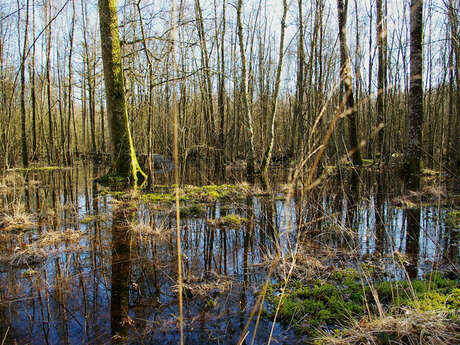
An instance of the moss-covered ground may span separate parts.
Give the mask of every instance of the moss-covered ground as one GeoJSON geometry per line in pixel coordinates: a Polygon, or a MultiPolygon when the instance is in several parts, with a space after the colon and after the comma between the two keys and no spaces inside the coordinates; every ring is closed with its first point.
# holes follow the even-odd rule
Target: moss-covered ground
{"type": "Polygon", "coordinates": [[[425,280],[418,280],[393,282],[387,281],[378,281],[368,284],[362,273],[349,268],[333,273],[328,280],[316,280],[306,281],[292,280],[288,285],[283,295],[282,290],[284,283],[273,284],[269,287],[267,299],[269,303],[266,312],[269,317],[274,317],[276,309],[282,298],[277,318],[283,323],[293,326],[296,331],[316,336],[320,330],[340,330],[355,321],[374,315],[379,315],[379,310],[389,314],[400,313],[405,309],[415,310],[419,312],[436,311],[443,311],[451,313],[452,317],[457,318],[457,312],[460,306],[460,288],[458,280],[448,279],[437,273],[429,274],[425,280]]]}

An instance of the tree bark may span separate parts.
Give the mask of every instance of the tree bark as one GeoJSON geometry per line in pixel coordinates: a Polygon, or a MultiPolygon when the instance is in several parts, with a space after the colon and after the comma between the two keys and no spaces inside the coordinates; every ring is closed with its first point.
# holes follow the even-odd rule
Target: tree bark
{"type": "Polygon", "coordinates": [[[242,14],[242,0],[238,0],[237,15],[237,26],[239,45],[241,57],[241,94],[243,101],[243,111],[245,114],[245,126],[249,136],[248,141],[247,166],[247,177],[249,182],[252,183],[254,182],[254,175],[255,171],[254,164],[255,159],[253,122],[251,110],[249,104],[247,80],[248,77],[246,68],[247,68],[244,43],[242,22],[241,18],[242,14]]]}
{"type": "Polygon", "coordinates": [[[348,0],[337,0],[340,45],[341,61],[341,82],[344,89],[344,98],[345,112],[349,113],[348,117],[349,121],[349,140],[352,151],[353,149],[352,160],[354,165],[361,166],[362,162],[360,150],[358,144],[357,123],[356,119],[357,115],[353,93],[350,63],[348,53],[346,34],[346,28],[347,14],[348,0]]]}
{"type": "Polygon", "coordinates": [[[137,160],[130,132],[128,115],[126,105],[120,41],[119,39],[116,0],[98,0],[102,53],[107,109],[111,132],[112,150],[112,173],[127,178],[131,176],[134,180],[134,185],[137,186],[137,174],[140,173],[145,179],[146,175],[141,170],[137,160]]]}
{"type": "Polygon", "coordinates": [[[419,174],[421,172],[422,140],[423,106],[423,89],[422,84],[423,62],[422,33],[423,35],[423,0],[411,0],[410,11],[410,73],[409,96],[409,124],[408,143],[405,158],[405,172],[409,175],[419,174]]]}
{"type": "Polygon", "coordinates": [[[279,50],[279,57],[277,69],[276,77],[272,99],[271,111],[270,116],[270,126],[268,144],[266,149],[264,155],[261,168],[262,176],[267,186],[268,182],[268,169],[271,159],[273,149],[275,132],[275,124],[277,112],[278,99],[282,69],[284,54],[284,43],[286,24],[286,19],[288,7],[287,0],[283,0],[283,11],[281,23],[280,43],[279,50]]]}
{"type": "Polygon", "coordinates": [[[52,4],[51,0],[49,0],[46,11],[49,24],[48,23],[47,36],[46,63],[46,78],[47,94],[48,116],[48,128],[49,132],[48,145],[48,163],[51,164],[53,160],[54,154],[54,141],[53,128],[54,126],[53,121],[52,110],[51,77],[51,73],[50,68],[51,60],[50,56],[51,52],[51,41],[52,37],[51,14],[52,4]]]}
{"type": "MultiPolygon", "coordinates": [[[[387,74],[385,61],[387,41],[387,28],[386,13],[383,9],[387,7],[383,4],[383,0],[376,0],[377,22],[377,34],[378,56],[378,88],[376,104],[377,112],[377,122],[380,124],[385,122],[385,109],[384,98],[386,91],[386,84],[387,74]]],[[[383,159],[384,154],[384,131],[383,129],[378,132],[378,146],[377,153],[378,151],[383,159]]]]}
{"type": "MultiPolygon", "coordinates": [[[[28,167],[27,135],[26,130],[26,118],[25,95],[25,75],[26,59],[28,40],[29,13],[29,0],[27,0],[26,5],[26,9],[24,29],[24,35],[23,50],[21,56],[21,67],[20,71],[21,75],[21,135],[22,151],[22,155],[23,167],[28,167]]],[[[18,28],[20,25],[20,16],[18,19],[18,28]]]]}

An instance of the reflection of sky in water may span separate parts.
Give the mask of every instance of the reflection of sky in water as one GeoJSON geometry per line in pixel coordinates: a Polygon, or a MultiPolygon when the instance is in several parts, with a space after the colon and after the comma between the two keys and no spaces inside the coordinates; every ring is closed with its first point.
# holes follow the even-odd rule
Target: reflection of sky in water
{"type": "MultiPolygon", "coordinates": [[[[243,312],[239,308],[243,292],[249,307],[254,301],[254,294],[261,285],[265,272],[259,264],[269,262],[274,250],[273,238],[278,238],[282,255],[288,256],[295,247],[299,222],[302,222],[302,232],[322,248],[351,249],[359,254],[357,260],[389,255],[381,261],[390,275],[389,279],[403,279],[406,273],[390,258],[397,253],[406,253],[407,241],[407,210],[393,206],[388,199],[382,201],[379,210],[377,199],[373,194],[361,195],[356,203],[336,192],[323,194],[315,200],[298,205],[295,200],[284,200],[280,198],[254,197],[239,203],[206,205],[206,217],[189,217],[181,220],[183,254],[185,274],[201,278],[212,272],[222,273],[225,262],[228,275],[235,281],[232,290],[224,296],[220,296],[215,310],[204,318],[202,323],[196,322],[187,336],[190,344],[214,343],[208,336],[214,336],[224,343],[235,343],[241,331],[241,324],[247,319],[250,307],[243,312]],[[251,226],[242,224],[239,228],[211,227],[206,220],[234,213],[253,220],[251,226]],[[376,230],[380,224],[384,225],[382,235],[376,230]],[[248,285],[245,292],[241,285],[246,279],[248,285]]],[[[58,226],[62,229],[77,229],[86,235],[79,245],[87,247],[80,252],[66,252],[67,244],[63,243],[49,249],[60,252],[33,269],[46,271],[46,277],[29,279],[21,277],[26,268],[8,268],[1,271],[2,282],[21,285],[21,295],[12,312],[16,332],[27,337],[28,331],[43,339],[43,323],[47,324],[50,340],[57,343],[67,334],[72,343],[79,343],[84,336],[88,342],[97,339],[110,340],[110,319],[112,240],[111,225],[112,202],[110,196],[99,196],[95,201],[93,193],[98,191],[89,179],[84,178],[88,185],[76,183],[73,204],[69,194],[60,193],[60,203],[73,206],[64,210],[58,226]],[[74,222],[98,214],[108,215],[108,219],[86,222],[74,222]],[[63,274],[67,280],[62,287],[56,280],[63,274]],[[61,318],[66,315],[66,322],[61,318]]],[[[163,228],[164,242],[153,238],[141,242],[133,240],[131,275],[125,278],[139,285],[139,289],[130,288],[130,314],[132,318],[149,320],[145,324],[157,327],[164,322],[175,323],[173,315],[177,313],[175,292],[175,217],[170,216],[174,206],[158,211],[152,211],[146,204],[140,203],[137,212],[137,222],[163,228]]],[[[443,223],[448,209],[441,207],[423,207],[420,211],[420,229],[417,244],[417,268],[419,277],[431,269],[431,264],[446,258],[451,242],[449,231],[443,223]]],[[[176,329],[167,329],[163,332],[153,332],[150,338],[153,342],[176,343],[178,338],[176,329]]],[[[186,313],[191,319],[203,313],[203,301],[191,299],[186,301],[186,313]]],[[[259,343],[263,343],[263,336],[272,322],[265,320],[258,332],[260,336],[259,343]]],[[[40,194],[45,200],[32,200],[31,205],[46,205],[51,199],[40,194]]],[[[277,335],[282,337],[282,327],[277,325],[277,335]]],[[[51,227],[43,226],[41,231],[46,232],[51,227]]],[[[458,260],[458,248],[452,260],[458,260]]],[[[31,240],[39,235],[33,232],[31,240]]],[[[18,298],[7,294],[7,298],[18,298]]]]}

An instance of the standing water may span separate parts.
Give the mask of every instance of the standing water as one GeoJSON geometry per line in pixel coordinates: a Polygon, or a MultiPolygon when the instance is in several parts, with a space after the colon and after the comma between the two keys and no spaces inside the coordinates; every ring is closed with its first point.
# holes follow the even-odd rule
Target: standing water
{"type": "MultiPolygon", "coordinates": [[[[0,336],[4,337],[4,344],[177,344],[179,340],[174,208],[169,176],[159,176],[153,191],[140,196],[111,191],[93,181],[103,173],[95,167],[80,167],[71,169],[8,172],[0,182],[0,336]]],[[[282,281],[286,273],[285,267],[298,253],[311,265],[312,259],[339,269],[357,267],[364,263],[378,265],[386,280],[400,280],[406,277],[419,278],[434,270],[459,271],[458,228],[448,220],[454,210],[456,201],[444,184],[434,184],[421,195],[406,192],[403,183],[393,176],[364,172],[357,178],[332,178],[303,198],[298,187],[290,198],[287,185],[277,184],[270,195],[244,184],[199,187],[207,183],[203,173],[186,177],[181,198],[181,223],[184,284],[184,328],[186,344],[237,344],[271,267],[270,282],[282,281]]],[[[307,340],[287,324],[275,323],[272,343],[291,344],[303,343],[307,340]]],[[[257,326],[253,344],[267,344],[273,320],[263,313],[257,326]]],[[[251,322],[244,342],[250,344],[254,334],[255,322],[251,322]]]]}

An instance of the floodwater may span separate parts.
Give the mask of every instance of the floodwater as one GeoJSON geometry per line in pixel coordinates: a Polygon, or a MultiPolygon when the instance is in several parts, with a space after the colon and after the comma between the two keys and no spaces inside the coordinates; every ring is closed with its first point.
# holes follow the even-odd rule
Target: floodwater
{"type": "MultiPolygon", "coordinates": [[[[31,214],[32,225],[25,229],[10,230],[9,237],[0,240],[0,344],[179,344],[175,223],[174,206],[158,208],[141,201],[129,203],[102,192],[105,188],[95,183],[93,179],[104,172],[96,167],[80,167],[72,169],[19,173],[25,187],[0,191],[0,211],[21,204],[24,212],[31,214]]],[[[443,185],[432,187],[426,203],[411,208],[399,207],[408,201],[400,196],[408,194],[403,184],[396,176],[380,175],[367,171],[356,178],[334,177],[302,197],[296,192],[291,200],[285,198],[282,184],[275,184],[276,194],[269,196],[260,194],[241,200],[220,201],[206,204],[204,215],[181,218],[181,234],[184,283],[184,328],[185,344],[237,344],[267,274],[267,267],[277,255],[288,259],[295,250],[317,258],[354,258],[345,260],[351,266],[364,262],[378,261],[389,279],[403,279],[406,274],[419,278],[435,268],[458,271],[459,264],[458,231],[446,225],[445,219],[448,212],[455,208],[454,201],[446,201],[450,189],[443,185]],[[228,214],[236,214],[247,219],[246,223],[234,226],[216,226],[207,221],[228,214]]],[[[295,344],[306,341],[288,327],[275,323],[272,344],[295,344]]],[[[273,321],[262,316],[257,328],[254,344],[267,344],[273,321]]],[[[204,173],[182,175],[183,183],[201,185],[211,183],[204,173]]],[[[252,321],[243,344],[251,344],[255,327],[252,321]]],[[[168,184],[171,176],[158,175],[155,184],[168,184]]],[[[242,178],[238,174],[228,178],[226,182],[235,183],[242,178]]]]}

